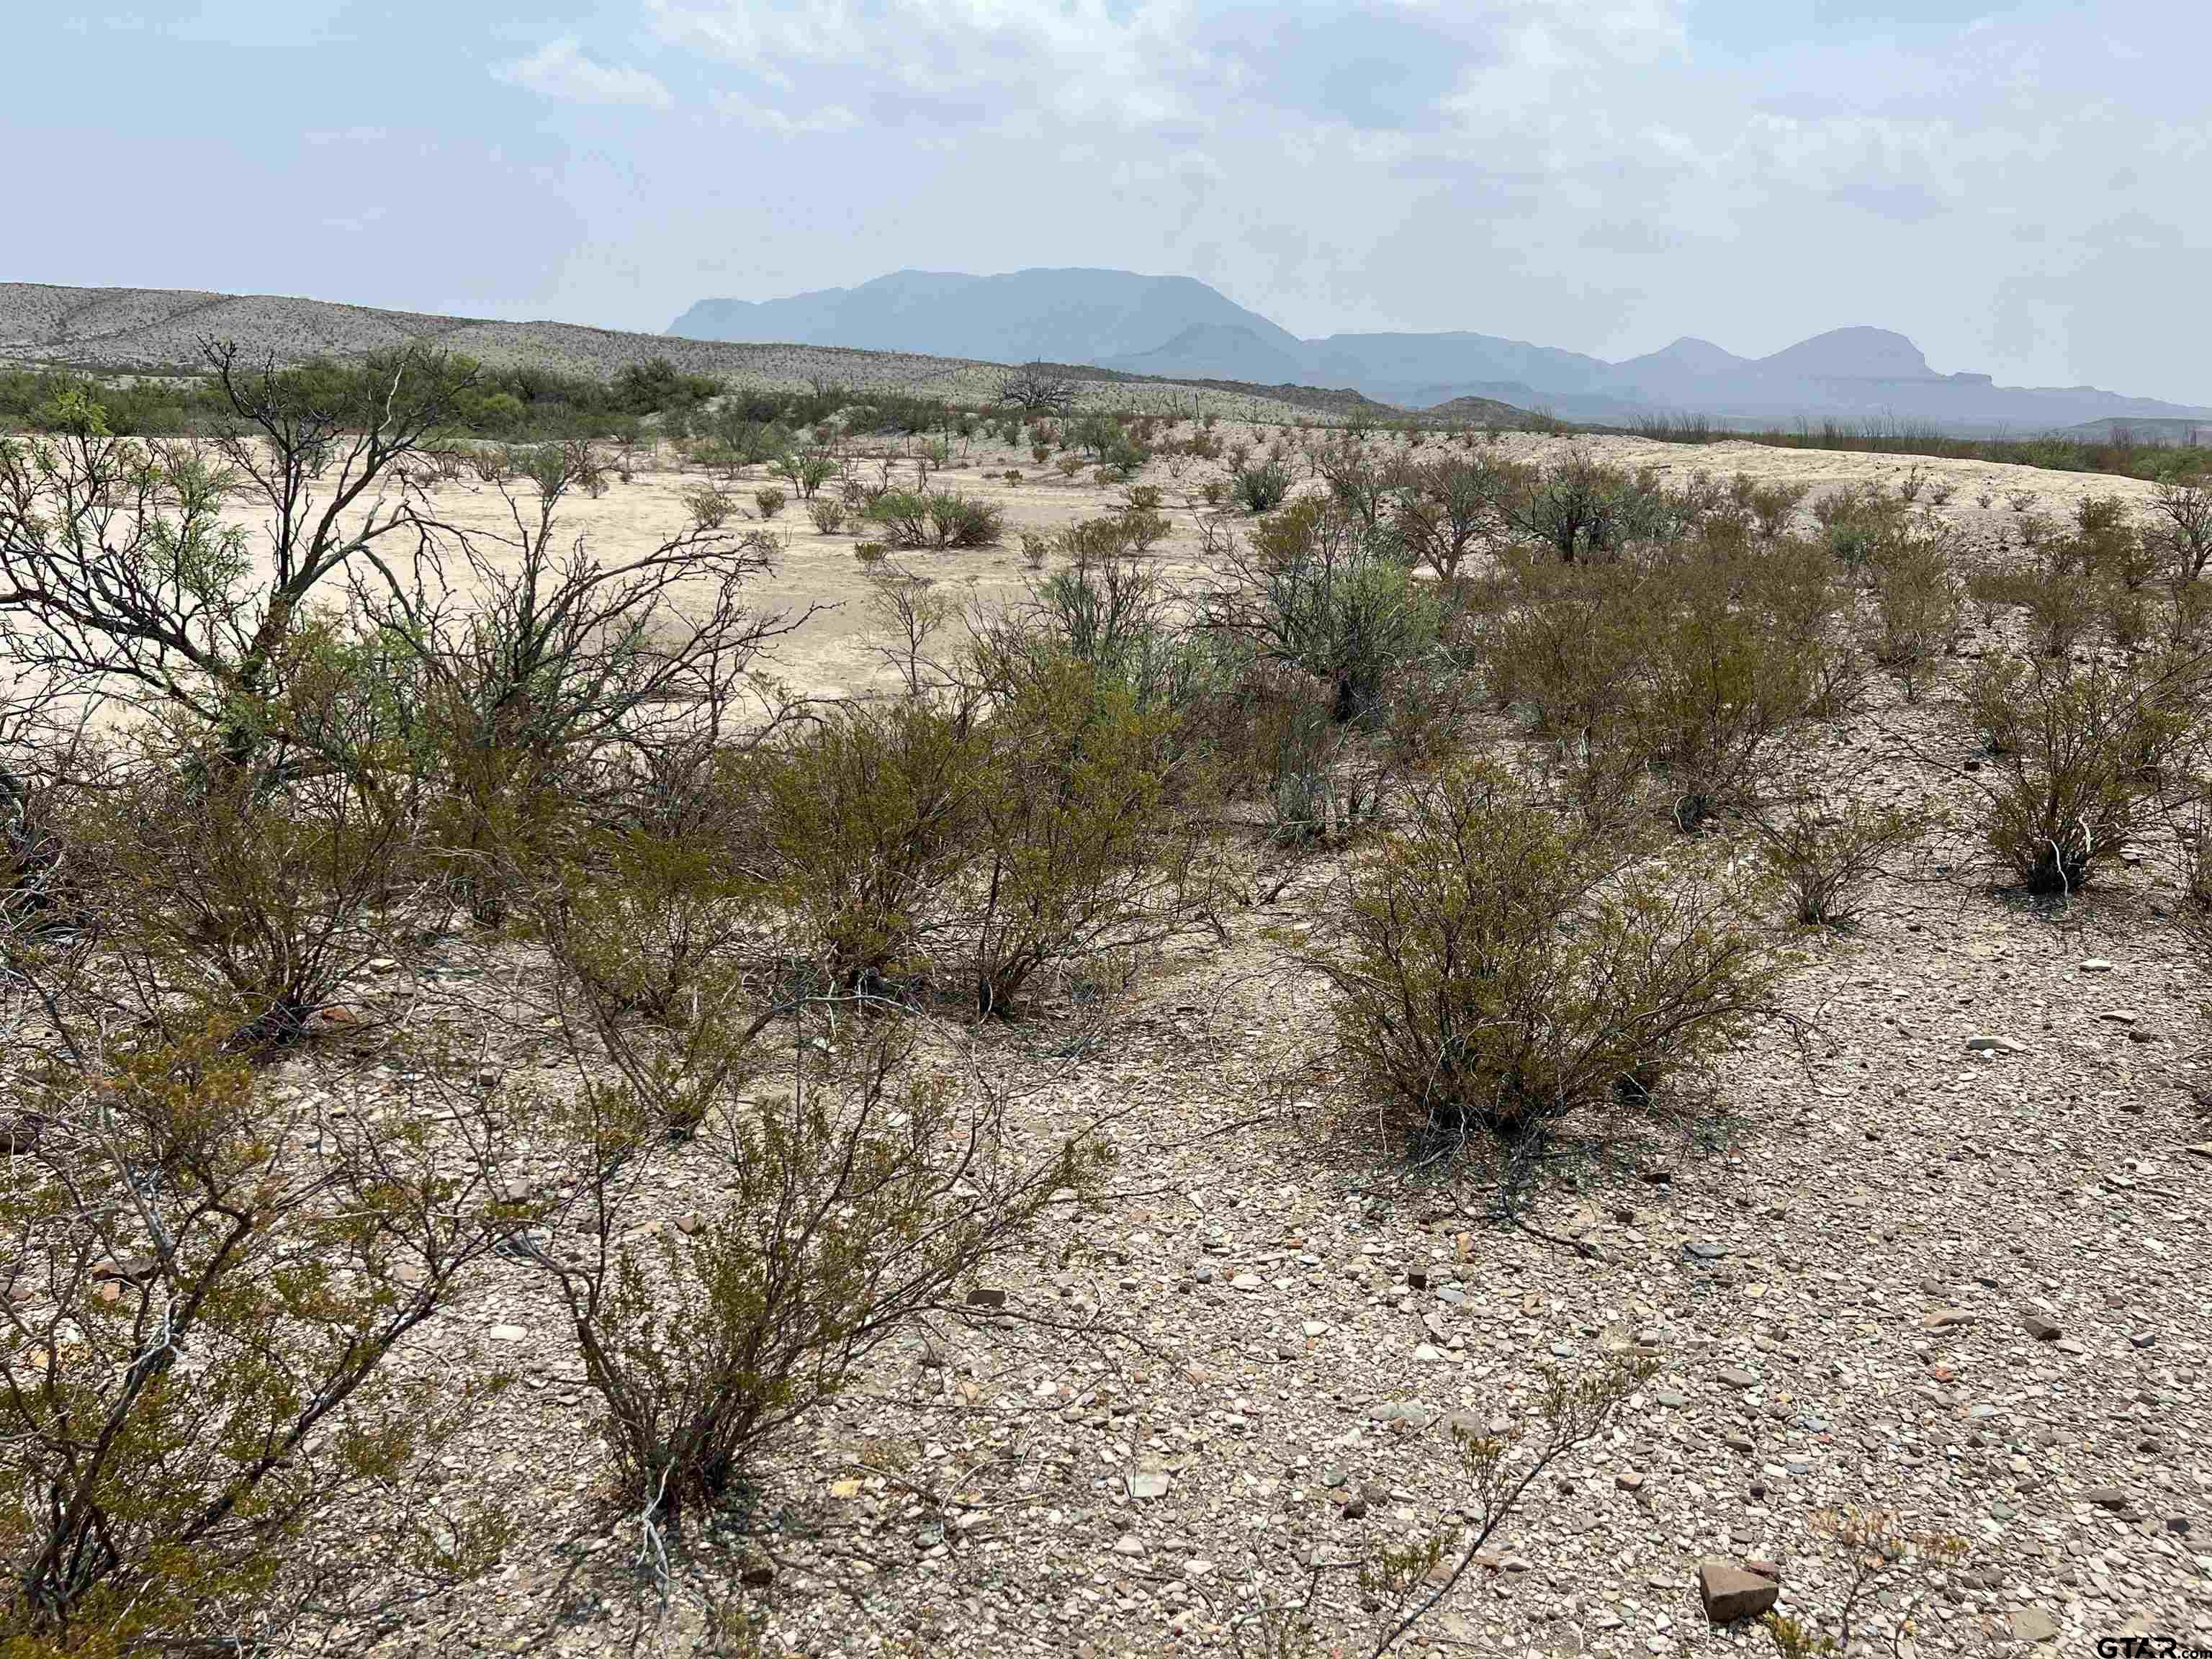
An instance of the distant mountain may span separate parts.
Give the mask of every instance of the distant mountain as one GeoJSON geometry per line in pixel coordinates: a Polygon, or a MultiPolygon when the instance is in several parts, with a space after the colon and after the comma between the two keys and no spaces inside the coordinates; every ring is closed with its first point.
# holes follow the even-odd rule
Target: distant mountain
{"type": "Polygon", "coordinates": [[[1759,360],[1757,367],[1771,374],[1815,378],[1902,380],[1938,380],[1917,347],[1903,335],[1876,328],[1860,326],[1831,330],[1759,360]]]}
{"type": "Polygon", "coordinates": [[[1741,357],[1709,341],[1684,337],[1660,350],[1616,362],[1564,349],[1470,332],[1348,333],[1303,340],[1195,280],[1109,270],[1036,269],[994,276],[903,270],[865,284],[762,302],[703,301],[672,324],[671,332],[690,338],[797,343],[924,352],[1010,362],[1042,359],[1164,378],[1348,388],[1399,407],[1425,409],[1468,397],[1547,409],[1566,419],[1617,424],[1656,413],[1702,414],[1733,424],[1895,421],[1972,430],[2042,430],[2096,421],[2212,419],[2212,408],[2130,398],[2092,387],[2001,388],[1986,374],[1936,373],[1909,337],[1879,327],[1851,326],[1826,331],[1761,359],[1741,357]]]}
{"type": "MultiPolygon", "coordinates": [[[[850,289],[828,289],[757,304],[724,299],[701,301],[671,325],[670,333],[692,338],[840,345],[1009,362],[1038,360],[1116,366],[1109,360],[1156,350],[1194,330],[1243,330],[1260,345],[1297,350],[1297,337],[1193,278],[1088,269],[1036,269],[988,277],[904,270],[850,289]]],[[[1215,378],[1273,379],[1280,376],[1237,374],[1215,378]]]]}
{"type": "Polygon", "coordinates": [[[1292,340],[1288,349],[1240,323],[1194,324],[1152,350],[1098,360],[1098,366],[1123,373],[1152,374],[1161,372],[1152,365],[1173,362],[1176,379],[1200,378],[1266,384],[1307,380],[1310,376],[1302,343],[1292,340]]]}

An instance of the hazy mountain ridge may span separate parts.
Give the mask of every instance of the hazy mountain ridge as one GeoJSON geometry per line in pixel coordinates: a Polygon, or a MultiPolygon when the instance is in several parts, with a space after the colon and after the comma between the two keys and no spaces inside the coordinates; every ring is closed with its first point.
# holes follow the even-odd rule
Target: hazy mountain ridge
{"type": "Polygon", "coordinates": [[[2212,408],[2127,396],[2094,387],[2005,387],[1980,373],[1938,374],[1905,335],[1863,325],[1829,330],[1761,358],[1742,357],[1709,341],[1685,337],[1656,351],[1615,362],[1561,349],[1470,332],[1345,333],[1304,340],[1194,279],[1102,270],[1036,269],[986,277],[939,272],[897,271],[859,286],[762,302],[704,301],[672,323],[672,332],[696,337],[787,337],[815,343],[922,350],[1010,362],[1042,358],[1157,377],[1343,386],[1405,408],[1428,408],[1465,396],[1547,408],[1565,418],[1618,422],[1650,413],[1697,413],[1742,421],[1899,419],[1966,428],[2051,428],[2109,419],[2212,419],[2212,408]]]}

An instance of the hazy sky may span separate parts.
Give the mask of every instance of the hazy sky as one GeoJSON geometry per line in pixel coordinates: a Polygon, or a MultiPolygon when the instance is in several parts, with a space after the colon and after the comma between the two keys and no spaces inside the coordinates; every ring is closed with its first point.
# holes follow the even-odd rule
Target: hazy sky
{"type": "Polygon", "coordinates": [[[1164,0],[542,0],[526,11],[468,0],[178,0],[141,7],[24,3],[4,22],[10,87],[0,118],[16,201],[0,279],[279,292],[406,308],[657,329],[702,295],[762,299],[912,267],[979,271],[1071,264],[1194,275],[1296,331],[1467,329],[1622,357],[1692,333],[1753,356],[1841,324],[1875,324],[1910,333],[1938,369],[2212,402],[2212,8],[2205,0],[1429,0],[1239,5],[1164,0]]]}

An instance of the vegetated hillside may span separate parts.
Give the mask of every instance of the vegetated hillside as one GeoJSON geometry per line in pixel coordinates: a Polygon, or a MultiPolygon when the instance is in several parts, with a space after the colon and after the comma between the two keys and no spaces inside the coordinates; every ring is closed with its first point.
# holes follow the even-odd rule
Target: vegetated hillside
{"type": "Polygon", "coordinates": [[[1741,357],[1709,341],[1684,337],[1660,350],[1621,361],[1471,331],[1340,333],[1304,340],[1196,281],[1112,271],[1030,270],[995,276],[902,271],[861,285],[764,301],[702,301],[671,325],[673,333],[724,339],[793,338],[818,344],[933,351],[1014,362],[1042,356],[1162,378],[1351,386],[1371,399],[1419,409],[1469,395],[1546,408],[1565,419],[1624,424],[1653,413],[1699,413],[1723,424],[1780,425],[1800,421],[1898,419],[1961,432],[2041,431],[2099,418],[2212,418],[2212,410],[2083,387],[1999,387],[1988,374],[1936,372],[1915,343],[1895,331],[1862,325],[1832,329],[1761,358],[1741,357]]]}
{"type": "MultiPolygon", "coordinates": [[[[628,366],[665,358],[680,372],[769,388],[789,389],[820,383],[988,404],[997,398],[1003,362],[797,343],[740,343],[612,331],[559,322],[515,322],[450,317],[281,296],[222,295],[191,290],[75,288],[30,283],[0,283],[0,363],[64,366],[105,373],[174,371],[198,368],[202,338],[234,339],[250,355],[294,363],[319,356],[350,357],[423,339],[495,368],[535,367],[606,379],[628,366]]],[[[1226,417],[1290,421],[1362,403],[1357,393],[1310,387],[1248,386],[1224,380],[1164,380],[1081,364],[1066,368],[1084,408],[1189,414],[1194,403],[1226,417]]],[[[1367,404],[1377,419],[1401,413],[1367,404]]]]}
{"type": "Polygon", "coordinates": [[[2057,435],[2098,443],[2130,441],[2148,445],[2197,447],[2212,445],[2212,420],[2187,417],[2142,418],[2106,418],[2065,428],[2057,435]]]}

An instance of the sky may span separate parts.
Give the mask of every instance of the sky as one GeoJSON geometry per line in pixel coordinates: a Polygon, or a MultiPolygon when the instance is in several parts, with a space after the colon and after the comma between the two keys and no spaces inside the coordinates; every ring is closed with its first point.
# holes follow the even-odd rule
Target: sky
{"type": "Polygon", "coordinates": [[[277,293],[430,312],[659,330],[700,297],[770,298],[913,268],[986,273],[1048,264],[1192,275],[1297,333],[1466,329],[1620,359],[1691,335],[1756,356],[1830,327],[1871,324],[1911,335],[1937,370],[2212,403],[2212,6],[2203,0],[1386,0],[1205,4],[1200,0],[543,0],[526,11],[480,0],[173,0],[167,4],[14,4],[3,26],[13,72],[0,118],[15,202],[0,280],[277,293]]]}

